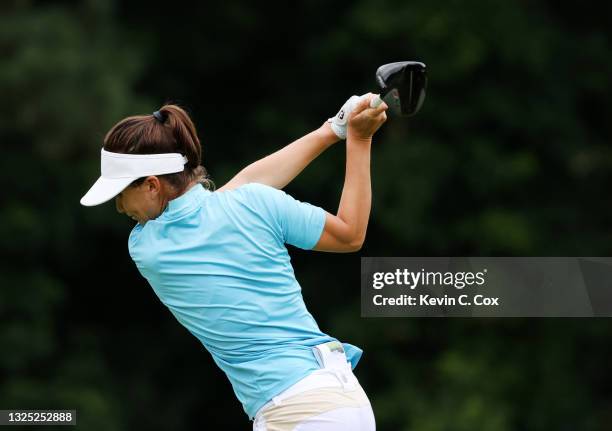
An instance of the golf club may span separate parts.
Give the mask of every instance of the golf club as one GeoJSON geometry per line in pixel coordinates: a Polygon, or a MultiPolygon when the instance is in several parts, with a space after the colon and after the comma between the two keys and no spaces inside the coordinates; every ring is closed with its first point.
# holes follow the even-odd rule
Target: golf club
{"type": "Polygon", "coordinates": [[[376,81],[381,90],[380,95],[373,99],[370,104],[370,107],[374,108],[380,105],[385,97],[390,94],[391,97],[386,101],[392,108],[396,108],[402,116],[413,116],[419,111],[425,98],[425,92],[427,83],[426,66],[423,62],[407,61],[384,64],[378,68],[376,74],[376,81]]]}

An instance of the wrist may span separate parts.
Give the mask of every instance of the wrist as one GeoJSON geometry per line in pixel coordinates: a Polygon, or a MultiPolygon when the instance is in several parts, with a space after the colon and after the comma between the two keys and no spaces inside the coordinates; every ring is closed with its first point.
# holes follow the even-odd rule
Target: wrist
{"type": "Polygon", "coordinates": [[[349,132],[347,136],[347,143],[349,142],[359,144],[371,144],[372,140],[372,136],[364,137],[357,135],[354,134],[349,132]]]}
{"type": "Polygon", "coordinates": [[[321,139],[325,145],[332,145],[340,140],[340,139],[332,129],[330,123],[326,121],[317,131],[321,139]]]}

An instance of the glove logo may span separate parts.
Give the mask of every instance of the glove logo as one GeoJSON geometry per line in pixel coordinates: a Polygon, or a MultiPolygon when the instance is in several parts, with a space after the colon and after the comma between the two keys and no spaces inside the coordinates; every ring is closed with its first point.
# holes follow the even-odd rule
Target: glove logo
{"type": "Polygon", "coordinates": [[[345,114],[343,109],[342,108],[338,114],[338,118],[341,120],[343,119],[345,114]]]}

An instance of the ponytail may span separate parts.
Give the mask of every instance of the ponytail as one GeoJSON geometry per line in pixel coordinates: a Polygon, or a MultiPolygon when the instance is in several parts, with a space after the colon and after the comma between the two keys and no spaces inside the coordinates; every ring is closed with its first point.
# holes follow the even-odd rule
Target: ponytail
{"type": "Polygon", "coordinates": [[[188,161],[185,167],[193,169],[197,167],[201,164],[201,145],[194,125],[188,114],[181,108],[176,105],[164,105],[158,111],[164,121],[160,123],[165,127],[170,129],[176,143],[176,147],[181,150],[180,152],[187,157],[188,161]]]}

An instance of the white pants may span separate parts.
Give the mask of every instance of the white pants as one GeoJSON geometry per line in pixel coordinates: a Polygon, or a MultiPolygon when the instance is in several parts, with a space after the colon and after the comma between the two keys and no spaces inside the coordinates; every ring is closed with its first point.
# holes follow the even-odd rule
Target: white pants
{"type": "Polygon", "coordinates": [[[253,425],[253,431],[375,431],[375,420],[371,405],[365,393],[350,368],[343,369],[321,369],[315,371],[272,399],[257,412],[253,425]]]}

